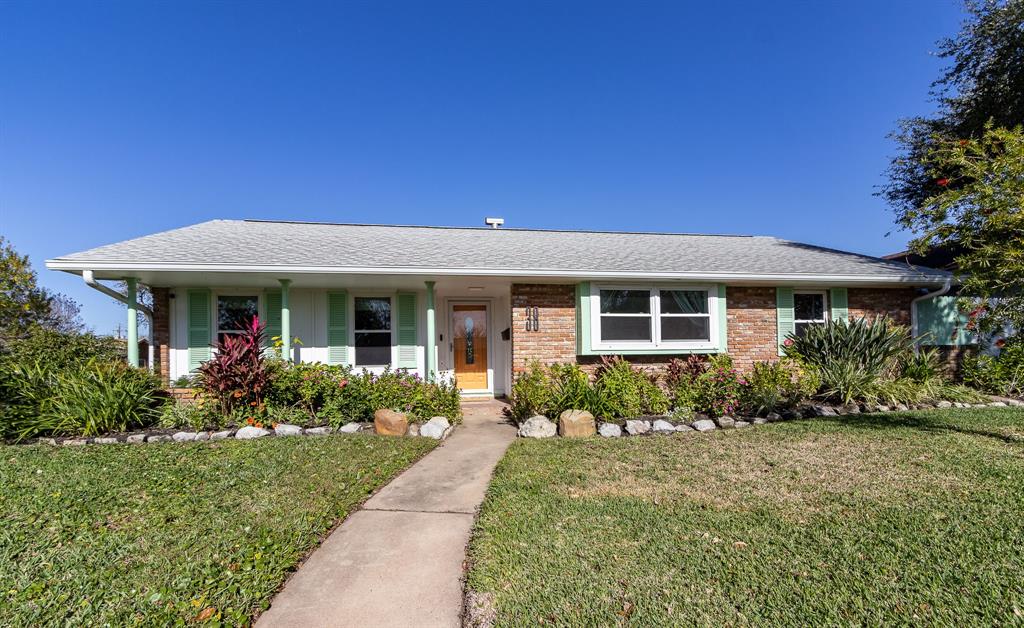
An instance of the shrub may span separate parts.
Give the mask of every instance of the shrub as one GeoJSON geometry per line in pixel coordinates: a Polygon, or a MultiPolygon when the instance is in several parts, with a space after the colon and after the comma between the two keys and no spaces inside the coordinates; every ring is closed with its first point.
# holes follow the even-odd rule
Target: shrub
{"type": "Polygon", "coordinates": [[[547,370],[537,362],[533,362],[527,370],[516,375],[509,397],[509,407],[508,411],[510,418],[519,424],[534,415],[546,413],[551,404],[552,392],[547,370]]]}
{"type": "Polygon", "coordinates": [[[668,396],[657,384],[656,377],[633,367],[629,362],[618,356],[604,358],[595,378],[594,394],[601,407],[593,407],[589,410],[597,416],[620,418],[627,418],[645,415],[662,414],[668,411],[671,405],[668,396]]]}
{"type": "Polygon", "coordinates": [[[987,355],[969,356],[964,360],[962,371],[962,379],[965,384],[993,394],[1014,397],[1024,396],[1024,340],[1018,338],[1007,342],[998,356],[987,355]]]}
{"type": "Polygon", "coordinates": [[[756,414],[764,414],[793,408],[802,401],[817,392],[820,381],[813,369],[804,368],[792,359],[785,359],[775,362],[756,362],[747,378],[741,393],[741,405],[749,412],[756,414]]]}
{"type": "Polygon", "coordinates": [[[89,333],[67,333],[35,327],[24,336],[4,343],[0,360],[23,365],[39,364],[42,368],[52,371],[61,370],[81,365],[91,360],[98,362],[120,362],[126,359],[126,346],[124,342],[110,337],[104,337],[89,333]]]}
{"type": "Polygon", "coordinates": [[[847,404],[858,399],[871,399],[873,388],[878,382],[894,373],[900,359],[913,351],[913,341],[905,328],[891,323],[886,317],[871,320],[860,318],[849,321],[843,320],[830,321],[824,325],[810,327],[802,337],[791,335],[785,340],[786,354],[815,369],[821,379],[820,394],[847,404]]]}
{"type": "Polygon", "coordinates": [[[917,382],[924,382],[941,377],[940,369],[938,361],[938,350],[933,347],[920,349],[916,352],[910,351],[901,357],[898,369],[899,375],[917,382]]]}
{"type": "Polygon", "coordinates": [[[733,366],[731,358],[727,355],[721,354],[710,357],[707,368],[693,379],[689,387],[688,395],[692,408],[713,417],[731,414],[738,408],[742,388],[745,383],[733,366]]]}
{"type": "Polygon", "coordinates": [[[556,417],[566,410],[575,409],[591,411],[595,398],[594,391],[591,386],[589,375],[580,368],[578,364],[552,364],[548,370],[548,380],[550,387],[550,398],[545,413],[552,417],[556,417]]]}
{"type": "Polygon", "coordinates": [[[414,418],[421,421],[430,419],[435,416],[443,416],[457,423],[461,418],[461,397],[459,391],[454,382],[439,381],[420,384],[421,393],[418,398],[413,410],[414,418]]]}
{"type": "Polygon", "coordinates": [[[203,391],[219,403],[220,409],[225,415],[229,415],[239,408],[262,408],[263,398],[270,383],[270,374],[263,348],[265,329],[255,317],[242,333],[225,335],[217,344],[214,356],[200,367],[198,373],[198,384],[203,391]]]}
{"type": "Polygon", "coordinates": [[[191,403],[171,402],[165,406],[158,423],[160,427],[175,429],[187,429],[193,431],[220,429],[226,425],[227,418],[214,407],[209,404],[204,404],[201,400],[191,403]]]}
{"type": "Polygon", "coordinates": [[[320,363],[297,363],[293,364],[279,360],[269,360],[268,365],[268,376],[269,384],[265,398],[266,405],[281,408],[298,407],[308,415],[305,421],[316,422],[328,422],[333,411],[337,406],[336,397],[341,395],[352,379],[351,369],[344,366],[327,365],[320,363]]]}

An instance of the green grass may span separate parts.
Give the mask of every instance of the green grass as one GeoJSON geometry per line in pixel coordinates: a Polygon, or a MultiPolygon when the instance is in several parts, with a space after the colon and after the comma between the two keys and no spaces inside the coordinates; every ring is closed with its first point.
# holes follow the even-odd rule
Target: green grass
{"type": "Polygon", "coordinates": [[[969,624],[1024,623],[1024,412],[1014,409],[937,411],[796,421],[715,433],[613,439],[517,441],[498,465],[471,542],[470,589],[493,595],[500,625],[668,625],[969,624]]]}
{"type": "Polygon", "coordinates": [[[160,625],[187,622],[202,615],[229,624],[245,624],[268,603],[298,561],[370,493],[437,444],[433,440],[368,436],[330,436],[187,444],[112,445],[76,447],[0,446],[0,616],[4,625],[20,626],[57,624],[160,625]]]}

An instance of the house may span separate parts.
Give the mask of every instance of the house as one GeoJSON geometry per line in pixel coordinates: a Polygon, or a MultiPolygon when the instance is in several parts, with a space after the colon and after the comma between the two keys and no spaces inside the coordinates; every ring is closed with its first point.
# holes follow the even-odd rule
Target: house
{"type": "Polygon", "coordinates": [[[92,286],[110,293],[101,280],[127,280],[130,334],[134,333],[136,284],[149,286],[153,294],[152,321],[153,364],[166,383],[191,372],[211,356],[211,344],[221,335],[236,333],[249,318],[258,314],[291,360],[314,361],[378,370],[386,366],[454,378],[465,395],[502,395],[509,391],[514,375],[534,362],[576,362],[591,370],[606,355],[622,355],[656,370],[676,356],[728,352],[742,370],[757,361],[777,359],[785,336],[831,319],[883,315],[911,325],[917,305],[949,284],[949,272],[768,237],[749,236],[342,224],[253,220],[216,220],[47,260],[48,268],[81,275],[92,286]]]}

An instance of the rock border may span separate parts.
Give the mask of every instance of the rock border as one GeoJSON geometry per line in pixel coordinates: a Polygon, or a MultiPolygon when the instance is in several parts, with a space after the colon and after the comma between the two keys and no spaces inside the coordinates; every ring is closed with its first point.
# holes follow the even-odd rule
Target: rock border
{"type": "MultiPolygon", "coordinates": [[[[854,404],[839,406],[828,404],[810,404],[780,413],[773,412],[764,417],[746,416],[701,417],[687,422],[673,422],[671,415],[630,419],[621,423],[601,422],[597,425],[597,437],[608,438],[647,436],[669,434],[681,432],[691,433],[741,429],[787,420],[861,414],[875,414],[888,412],[933,409],[957,409],[991,407],[1024,407],[1024,401],[1013,399],[993,397],[994,401],[974,404],[944,401],[909,406],[902,404],[891,406],[880,404],[854,404]]],[[[552,438],[559,434],[554,423],[542,415],[535,415],[520,425],[518,436],[522,438],[552,438]]]]}

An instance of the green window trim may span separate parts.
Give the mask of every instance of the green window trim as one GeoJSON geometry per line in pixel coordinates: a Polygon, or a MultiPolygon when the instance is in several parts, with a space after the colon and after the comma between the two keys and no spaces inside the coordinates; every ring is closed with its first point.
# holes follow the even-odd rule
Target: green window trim
{"type": "Polygon", "coordinates": [[[684,355],[726,353],[727,349],[727,290],[724,284],[713,285],[709,290],[709,298],[717,298],[718,346],[713,348],[678,348],[656,349],[594,349],[592,344],[591,321],[591,282],[581,282],[576,285],[575,316],[576,320],[576,353],[580,356],[617,355],[629,356],[652,355],[684,355]]]}
{"type": "Polygon", "coordinates": [[[274,337],[280,338],[282,333],[282,292],[278,289],[270,289],[265,291],[264,296],[265,334],[264,347],[269,348],[274,347],[274,337]]]}
{"type": "Polygon", "coordinates": [[[417,368],[417,338],[418,334],[417,325],[417,294],[410,292],[397,293],[397,341],[398,347],[397,368],[417,368]]]}
{"type": "Polygon", "coordinates": [[[349,343],[347,322],[348,318],[348,295],[346,291],[331,291],[326,294],[327,306],[327,363],[331,365],[349,365],[349,343]]]}
{"type": "Polygon", "coordinates": [[[794,293],[794,288],[790,287],[776,287],[776,304],[777,326],[778,355],[783,356],[785,352],[785,341],[787,337],[795,332],[794,293]]]}
{"type": "Polygon", "coordinates": [[[212,321],[211,303],[212,299],[210,290],[204,289],[192,289],[187,291],[188,327],[187,337],[188,343],[188,367],[190,372],[196,371],[201,365],[212,357],[211,337],[212,321]]]}

